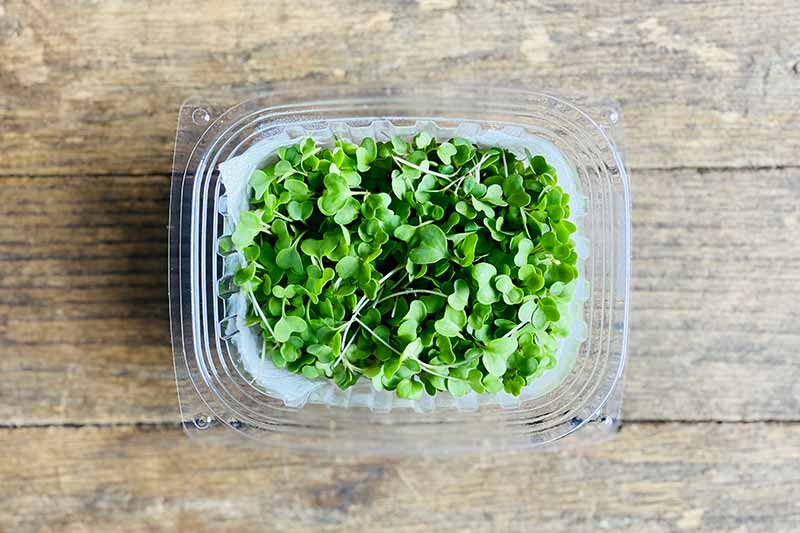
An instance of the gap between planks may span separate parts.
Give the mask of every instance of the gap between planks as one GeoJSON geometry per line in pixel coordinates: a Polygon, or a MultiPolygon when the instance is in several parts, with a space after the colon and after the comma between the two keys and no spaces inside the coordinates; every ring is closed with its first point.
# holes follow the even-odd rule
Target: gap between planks
{"type": "MultiPolygon", "coordinates": [[[[693,171],[703,174],[717,172],[746,173],[752,172],[785,171],[800,170],[800,165],[774,165],[770,166],[758,165],[756,166],[685,166],[651,167],[646,166],[638,167],[626,167],[628,173],[649,172],[664,173],[693,171]]],[[[73,172],[69,173],[9,174],[0,174],[0,179],[49,179],[63,177],[106,178],[124,177],[129,178],[134,177],[171,177],[171,172],[118,172],[78,173],[73,172]]]]}
{"type": "MultiPolygon", "coordinates": [[[[152,430],[181,429],[181,422],[84,422],[80,423],[24,423],[20,424],[6,423],[0,424],[0,431],[7,431],[35,429],[117,429],[134,428],[147,431],[152,430]]],[[[692,426],[707,425],[754,425],[759,424],[781,426],[791,426],[800,425],[800,419],[763,419],[743,420],[685,419],[641,419],[627,420],[623,418],[621,425],[621,431],[630,426],[647,426],[680,425],[692,426]]]]}

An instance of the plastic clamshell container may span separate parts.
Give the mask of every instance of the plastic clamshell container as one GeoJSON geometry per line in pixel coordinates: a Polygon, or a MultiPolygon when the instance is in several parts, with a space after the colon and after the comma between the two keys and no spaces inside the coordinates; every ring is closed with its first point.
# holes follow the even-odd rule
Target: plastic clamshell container
{"type": "Polygon", "coordinates": [[[570,434],[591,441],[608,436],[618,429],[627,338],[630,265],[630,195],[617,105],[608,100],[567,100],[531,91],[449,85],[437,87],[331,87],[257,93],[243,102],[234,95],[199,96],[188,99],[180,109],[173,164],[169,234],[169,287],[174,361],[181,418],[188,434],[237,443],[351,453],[443,453],[480,450],[500,451],[549,445],[570,434]],[[557,150],[569,165],[584,207],[579,230],[588,247],[579,270],[588,290],[583,307],[584,339],[565,377],[547,392],[515,402],[478,402],[441,408],[388,409],[353,397],[353,391],[345,391],[335,400],[326,403],[304,401],[294,406],[265,392],[244,369],[232,336],[236,331],[226,298],[233,290],[217,240],[225,234],[226,194],[218,165],[278,137],[292,143],[308,136],[330,145],[331,133],[359,135],[411,134],[422,129],[444,132],[497,132],[499,137],[535,138],[557,150]]]}

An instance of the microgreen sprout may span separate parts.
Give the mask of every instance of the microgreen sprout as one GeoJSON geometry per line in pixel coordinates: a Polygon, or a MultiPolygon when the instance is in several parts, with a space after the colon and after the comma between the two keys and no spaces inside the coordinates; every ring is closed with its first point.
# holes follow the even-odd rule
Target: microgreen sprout
{"type": "Polygon", "coordinates": [[[393,137],[388,143],[366,138],[358,145],[339,138],[331,147],[318,146],[311,137],[277,151],[277,159],[251,174],[249,210],[242,213],[229,240],[244,259],[233,280],[250,303],[246,324],[259,328],[262,338],[261,357],[309,379],[331,379],[344,390],[361,379],[369,379],[376,389],[395,391],[398,397],[414,399],[444,391],[454,394],[507,392],[515,395],[556,363],[556,337],[568,335],[570,307],[578,274],[568,196],[558,185],[556,170],[542,157],[526,153],[524,160],[499,147],[482,148],[461,137],[440,142],[424,131],[411,138],[393,137]]]}

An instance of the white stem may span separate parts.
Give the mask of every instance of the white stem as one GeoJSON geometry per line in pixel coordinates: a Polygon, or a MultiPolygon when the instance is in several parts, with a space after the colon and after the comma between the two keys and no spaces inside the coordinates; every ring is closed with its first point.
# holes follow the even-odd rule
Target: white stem
{"type": "MultiPolygon", "coordinates": [[[[437,368],[427,364],[415,358],[415,360],[423,369],[427,373],[445,379],[453,379],[458,381],[462,381],[468,383],[468,380],[456,376],[439,374],[430,370],[432,368],[437,368]]],[[[459,365],[444,365],[448,368],[454,367],[459,365]]]]}
{"type": "Polygon", "coordinates": [[[296,246],[302,236],[308,232],[308,230],[306,229],[299,233],[295,238],[292,244],[292,247],[296,246]]]}
{"type": "Polygon", "coordinates": [[[370,328],[365,324],[357,318],[355,320],[358,324],[372,335],[375,339],[398,355],[402,356],[402,352],[401,352],[393,347],[387,342],[379,336],[370,328]]]}
{"type": "Polygon", "coordinates": [[[446,179],[452,179],[453,176],[447,175],[423,168],[402,158],[393,155],[393,159],[398,163],[420,171],[421,172],[446,179]]]}
{"type": "Polygon", "coordinates": [[[532,239],[527,225],[527,216],[524,210],[524,208],[520,207],[520,211],[522,219],[523,225],[526,235],[529,239],[532,239]]]}
{"type": "Polygon", "coordinates": [[[519,323],[502,337],[506,338],[504,337],[510,337],[514,335],[527,325],[529,324],[527,323],[519,323]]]}
{"type": "Polygon", "coordinates": [[[485,155],[478,161],[475,166],[465,173],[467,175],[472,172],[476,170],[476,180],[479,180],[479,171],[480,167],[485,160],[489,156],[485,155]]]}
{"type": "Polygon", "coordinates": [[[374,306],[386,300],[403,295],[410,294],[415,294],[420,293],[425,294],[429,294],[446,298],[449,296],[440,292],[423,289],[415,289],[413,290],[409,290],[403,291],[387,296],[375,301],[373,305],[374,306]]]}
{"type": "Polygon", "coordinates": [[[432,190],[426,192],[438,192],[436,193],[446,192],[451,186],[456,185],[455,193],[458,189],[460,185],[465,179],[466,175],[461,177],[458,179],[454,179],[445,186],[439,189],[432,190]]]}
{"type": "Polygon", "coordinates": [[[263,311],[258,303],[256,298],[251,289],[247,293],[250,298],[253,306],[259,316],[264,323],[271,335],[275,338],[275,334],[268,321],[263,311]]]}
{"type": "Polygon", "coordinates": [[[378,283],[379,287],[381,285],[397,272],[403,269],[404,268],[399,266],[394,269],[379,279],[378,283]]]}
{"type": "MultiPolygon", "coordinates": [[[[369,300],[365,295],[357,304],[351,316],[345,324],[344,323],[341,345],[341,352],[344,353],[351,343],[346,344],[349,331],[352,324],[356,319],[361,310],[365,307],[369,300]]],[[[402,269],[402,267],[397,267],[378,280],[379,287],[383,285],[389,278],[402,269]]],[[[340,277],[337,281],[341,281],[340,277]]]]}

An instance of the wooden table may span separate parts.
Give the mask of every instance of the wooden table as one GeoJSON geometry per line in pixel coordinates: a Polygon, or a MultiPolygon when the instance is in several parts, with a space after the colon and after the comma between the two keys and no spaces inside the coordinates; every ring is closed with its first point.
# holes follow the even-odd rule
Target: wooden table
{"type": "Polygon", "coordinates": [[[0,0],[0,499],[0,530],[134,531],[138,530],[409,531],[693,531],[800,531],[800,101],[800,2],[779,0],[697,2],[615,1],[601,3],[475,0],[226,2],[75,2],[0,0]],[[166,281],[166,233],[171,155],[177,109],[184,98],[203,88],[236,89],[279,84],[450,79],[543,89],[564,94],[602,94],[616,98],[623,107],[634,201],[633,301],[623,429],[611,443],[557,453],[427,459],[298,458],[268,449],[246,452],[194,446],[179,428],[169,338],[166,281]]]}

